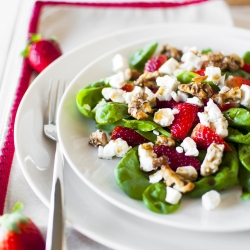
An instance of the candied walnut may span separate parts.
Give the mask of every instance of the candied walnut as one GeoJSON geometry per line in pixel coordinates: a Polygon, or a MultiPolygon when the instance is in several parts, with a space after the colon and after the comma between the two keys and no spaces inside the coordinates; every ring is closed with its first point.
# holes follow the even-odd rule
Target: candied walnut
{"type": "Polygon", "coordinates": [[[180,84],[178,87],[179,90],[183,92],[191,94],[198,97],[199,98],[203,99],[207,99],[209,98],[213,95],[213,91],[211,87],[208,83],[200,82],[193,82],[189,84],[180,84]]]}
{"type": "Polygon", "coordinates": [[[168,164],[168,160],[166,156],[164,156],[166,155],[162,156],[158,158],[153,158],[153,162],[151,163],[153,163],[153,167],[156,168],[163,166],[161,165],[166,165],[168,164]]]}
{"type": "Polygon", "coordinates": [[[200,169],[200,174],[203,176],[208,176],[212,174],[217,172],[222,161],[222,158],[224,149],[224,145],[222,144],[213,143],[208,147],[207,152],[207,153],[203,162],[200,169]]]}
{"type": "Polygon", "coordinates": [[[238,70],[243,67],[244,63],[243,59],[236,54],[232,54],[228,56],[225,56],[221,53],[213,53],[212,52],[202,55],[202,60],[206,66],[211,66],[218,67],[223,71],[230,71],[232,72],[238,70]]]}
{"type": "Polygon", "coordinates": [[[161,168],[163,174],[163,178],[166,185],[172,187],[180,192],[185,193],[191,191],[194,187],[195,186],[194,183],[190,182],[189,180],[185,179],[180,175],[175,172],[167,165],[163,165],[161,168]]]}
{"type": "Polygon", "coordinates": [[[141,75],[139,77],[135,82],[134,84],[141,87],[147,87],[151,89],[157,89],[158,87],[156,83],[156,78],[162,75],[157,71],[154,72],[145,72],[141,75]]]}
{"type": "Polygon", "coordinates": [[[239,87],[235,87],[223,93],[216,94],[212,96],[212,99],[217,103],[222,106],[228,103],[240,103],[242,96],[242,92],[240,88],[239,87]]]}
{"type": "Polygon", "coordinates": [[[151,106],[150,105],[148,100],[147,99],[148,95],[145,93],[139,93],[134,97],[133,97],[131,102],[128,105],[128,113],[132,115],[131,116],[138,120],[142,120],[147,118],[148,117],[147,113],[152,113],[153,111],[151,106]]]}
{"type": "Polygon", "coordinates": [[[131,76],[130,80],[135,81],[133,80],[137,80],[140,76],[142,74],[138,71],[134,69],[132,70],[131,71],[131,76]]]}
{"type": "Polygon", "coordinates": [[[175,48],[169,45],[163,45],[162,49],[160,53],[160,54],[164,54],[168,57],[166,58],[173,58],[177,60],[177,61],[181,61],[180,60],[183,54],[182,51],[175,48]]]}
{"type": "Polygon", "coordinates": [[[108,142],[107,136],[103,131],[99,130],[98,130],[94,132],[90,135],[89,142],[89,144],[93,145],[94,147],[103,146],[104,146],[109,143],[108,142]]]}
{"type": "Polygon", "coordinates": [[[156,144],[161,145],[165,145],[170,147],[174,147],[175,146],[175,142],[171,137],[162,135],[158,135],[157,138],[156,144]]]}

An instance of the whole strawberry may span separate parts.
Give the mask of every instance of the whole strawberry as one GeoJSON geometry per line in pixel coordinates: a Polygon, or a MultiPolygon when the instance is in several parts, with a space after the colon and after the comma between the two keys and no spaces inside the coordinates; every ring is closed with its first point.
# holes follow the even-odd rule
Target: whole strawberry
{"type": "Polygon", "coordinates": [[[12,214],[6,214],[0,217],[0,250],[45,250],[45,242],[39,230],[34,223],[30,219],[20,213],[23,208],[23,204],[19,202],[14,206],[12,214]]]}
{"type": "Polygon", "coordinates": [[[26,48],[22,53],[23,56],[28,58],[31,67],[39,73],[42,71],[51,63],[56,59],[62,55],[61,49],[60,48],[58,44],[55,40],[56,39],[45,39],[41,37],[41,35],[32,34],[29,42],[26,48]]]}

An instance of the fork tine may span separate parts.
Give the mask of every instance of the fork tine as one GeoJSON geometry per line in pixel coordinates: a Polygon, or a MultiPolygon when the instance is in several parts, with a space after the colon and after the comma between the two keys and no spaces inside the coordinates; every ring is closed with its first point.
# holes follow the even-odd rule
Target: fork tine
{"type": "Polygon", "coordinates": [[[56,120],[57,112],[61,99],[65,91],[66,83],[65,81],[63,84],[60,84],[60,81],[58,81],[57,88],[56,99],[56,103],[54,115],[54,124],[56,124],[56,120]]]}
{"type": "Polygon", "coordinates": [[[53,93],[52,84],[52,80],[51,78],[50,83],[49,89],[50,89],[48,101],[45,113],[45,123],[50,124],[53,122],[52,117],[52,107],[53,103],[52,105],[53,94],[52,91],[53,93]]]}

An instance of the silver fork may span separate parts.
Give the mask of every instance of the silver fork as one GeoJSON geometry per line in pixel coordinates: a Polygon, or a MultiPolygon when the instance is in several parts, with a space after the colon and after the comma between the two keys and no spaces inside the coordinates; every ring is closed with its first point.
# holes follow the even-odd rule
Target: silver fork
{"type": "Polygon", "coordinates": [[[50,205],[49,219],[48,224],[46,242],[46,250],[59,250],[66,249],[66,241],[64,223],[64,195],[63,172],[64,159],[63,157],[58,140],[56,126],[56,120],[57,110],[62,96],[65,89],[65,84],[61,85],[59,81],[57,84],[56,91],[53,85],[53,81],[51,79],[50,86],[50,90],[48,102],[46,110],[45,117],[44,129],[45,135],[56,142],[56,150],[55,154],[53,175],[50,205]]]}

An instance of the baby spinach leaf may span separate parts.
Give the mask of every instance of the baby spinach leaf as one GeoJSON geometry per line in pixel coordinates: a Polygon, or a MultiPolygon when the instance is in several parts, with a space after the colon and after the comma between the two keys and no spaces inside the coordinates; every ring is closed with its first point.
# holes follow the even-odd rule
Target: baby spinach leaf
{"type": "Polygon", "coordinates": [[[143,72],[144,67],[146,62],[152,57],[158,45],[158,43],[156,42],[152,42],[147,44],[143,47],[143,49],[137,51],[133,54],[132,55],[129,59],[129,63],[131,67],[132,68],[138,70],[139,72],[143,72]]]}
{"type": "Polygon", "coordinates": [[[183,72],[178,75],[177,74],[177,79],[180,83],[185,84],[191,83],[193,78],[200,75],[196,74],[198,73],[183,71],[185,72],[183,72]]]}
{"type": "Polygon", "coordinates": [[[211,190],[215,190],[219,191],[233,186],[237,184],[238,182],[238,174],[239,164],[238,155],[236,149],[231,145],[229,146],[233,149],[229,152],[224,152],[223,158],[218,172],[213,175],[208,176],[201,179],[196,182],[195,181],[195,186],[193,190],[186,194],[189,196],[192,197],[200,197],[205,193],[211,190]]]}
{"type": "Polygon", "coordinates": [[[230,127],[228,127],[228,136],[224,139],[227,141],[229,141],[237,143],[246,144],[250,144],[250,132],[249,132],[246,134],[244,134],[238,130],[230,127]]]}
{"type": "Polygon", "coordinates": [[[148,174],[140,170],[140,165],[137,150],[138,152],[138,147],[135,147],[129,151],[123,158],[119,163],[115,169],[115,178],[120,188],[130,197],[134,199],[141,200],[142,200],[142,195],[145,189],[150,185],[149,180],[148,174]]]}
{"type": "Polygon", "coordinates": [[[97,109],[95,115],[96,122],[100,124],[107,124],[107,123],[111,124],[117,122],[117,121],[127,117],[129,117],[127,104],[114,102],[109,102],[105,104],[97,109]]]}
{"type": "Polygon", "coordinates": [[[124,124],[122,120],[119,120],[119,121],[109,124],[97,124],[94,126],[98,129],[103,130],[110,132],[112,132],[116,126],[123,126],[123,124],[124,124]]]}
{"type": "Polygon", "coordinates": [[[242,196],[243,200],[246,200],[250,198],[250,171],[242,165],[240,163],[239,172],[239,183],[242,188],[242,196]]]}
{"type": "Polygon", "coordinates": [[[76,100],[77,106],[80,112],[85,116],[91,119],[95,119],[95,113],[85,108],[85,105],[88,105],[92,110],[102,98],[102,91],[103,87],[95,87],[93,88],[87,88],[81,89],[78,93],[76,97],[76,100]]]}
{"type": "Polygon", "coordinates": [[[238,148],[239,159],[242,165],[249,171],[250,171],[250,145],[246,145],[240,144],[239,143],[238,148]]]}
{"type": "Polygon", "coordinates": [[[144,120],[146,121],[138,120],[129,120],[123,119],[124,123],[124,125],[125,127],[146,132],[151,131],[159,127],[159,125],[152,121],[150,121],[144,120]]]}
{"type": "Polygon", "coordinates": [[[102,87],[109,87],[109,84],[108,84],[106,79],[102,79],[102,80],[92,83],[91,83],[84,88],[85,89],[95,88],[102,87]]]}
{"type": "Polygon", "coordinates": [[[147,208],[153,211],[154,212],[162,214],[169,214],[175,212],[180,207],[181,201],[181,200],[176,204],[171,204],[165,201],[166,195],[166,186],[164,183],[160,182],[158,183],[152,184],[144,191],[143,196],[143,201],[147,208]]]}
{"type": "Polygon", "coordinates": [[[250,79],[250,74],[245,71],[241,70],[237,70],[239,71],[231,72],[222,72],[222,75],[226,75],[226,79],[227,78],[230,76],[240,76],[245,78],[250,79]]]}
{"type": "Polygon", "coordinates": [[[250,51],[246,51],[248,52],[245,52],[242,58],[243,58],[244,62],[247,62],[245,63],[250,64],[250,51]]]}
{"type": "Polygon", "coordinates": [[[157,138],[157,136],[152,132],[151,131],[147,132],[142,131],[138,130],[135,131],[145,138],[154,143],[156,142],[157,138]]]}
{"type": "Polygon", "coordinates": [[[229,125],[236,127],[243,127],[245,128],[250,127],[250,112],[247,110],[243,108],[232,108],[224,112],[223,113],[223,114],[226,118],[228,121],[229,125]]]}
{"type": "Polygon", "coordinates": [[[206,54],[213,51],[212,50],[211,48],[206,48],[208,49],[204,49],[200,52],[203,54],[206,54]]]}

